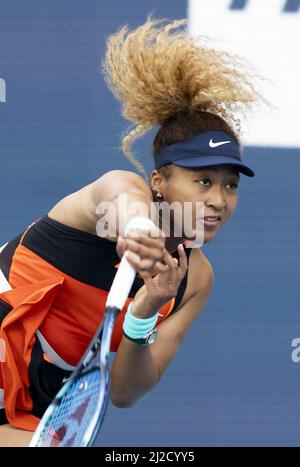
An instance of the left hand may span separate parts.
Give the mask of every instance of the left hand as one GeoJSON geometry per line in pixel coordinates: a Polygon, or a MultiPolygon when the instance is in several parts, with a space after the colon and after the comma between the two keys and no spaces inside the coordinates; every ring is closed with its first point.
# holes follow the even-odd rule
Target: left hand
{"type": "Polygon", "coordinates": [[[165,266],[165,270],[152,277],[151,273],[148,271],[140,271],[139,273],[144,281],[144,285],[140,288],[135,296],[131,309],[131,313],[135,316],[141,318],[147,318],[154,315],[162,305],[177,295],[179,286],[187,271],[187,260],[184,247],[179,245],[177,248],[179,255],[179,261],[164,249],[163,254],[163,258],[165,266]]]}

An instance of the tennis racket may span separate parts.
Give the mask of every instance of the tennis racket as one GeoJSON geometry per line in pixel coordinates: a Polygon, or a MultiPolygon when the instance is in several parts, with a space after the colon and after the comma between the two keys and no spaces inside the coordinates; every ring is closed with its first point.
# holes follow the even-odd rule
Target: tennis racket
{"type": "Polygon", "coordinates": [[[109,399],[109,358],[111,338],[116,317],[125,304],[136,273],[134,269],[123,256],[118,270],[107,298],[103,320],[96,334],[77,367],[67,382],[58,393],[44,414],[34,434],[29,446],[34,447],[86,447],[91,446],[101,427],[106,411],[109,399]]]}
{"type": "MultiPolygon", "coordinates": [[[[77,367],[67,383],[63,386],[45,412],[31,440],[30,447],[87,447],[92,445],[102,425],[109,399],[109,358],[111,338],[115,321],[120,311],[124,307],[134,280],[136,272],[123,255],[121,262],[108,295],[103,319],[97,332],[77,367]]],[[[125,236],[130,228],[139,229],[148,229],[156,226],[148,218],[137,217],[130,220],[125,229],[125,236]]]]}

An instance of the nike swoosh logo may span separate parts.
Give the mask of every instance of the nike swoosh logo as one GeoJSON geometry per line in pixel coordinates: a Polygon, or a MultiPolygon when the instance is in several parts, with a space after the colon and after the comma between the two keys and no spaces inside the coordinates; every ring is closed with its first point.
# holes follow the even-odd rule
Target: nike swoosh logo
{"type": "Polygon", "coordinates": [[[231,141],[214,142],[213,142],[212,138],[209,142],[209,146],[212,148],[216,148],[216,147],[226,144],[231,143],[231,141]]]}
{"type": "Polygon", "coordinates": [[[164,315],[165,314],[158,313],[158,316],[163,317],[164,315]]]}
{"type": "Polygon", "coordinates": [[[63,384],[67,382],[70,378],[71,377],[64,377],[62,381],[63,384]]]}

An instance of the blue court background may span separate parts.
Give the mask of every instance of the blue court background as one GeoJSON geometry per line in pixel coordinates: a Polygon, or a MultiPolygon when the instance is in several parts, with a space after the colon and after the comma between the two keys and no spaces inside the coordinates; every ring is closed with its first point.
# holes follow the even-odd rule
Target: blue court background
{"type": "MultiPolygon", "coordinates": [[[[131,409],[109,408],[103,430],[96,443],[100,446],[299,446],[300,408],[299,404],[300,364],[291,362],[292,339],[300,337],[299,320],[299,281],[300,277],[299,250],[299,185],[300,157],[298,149],[262,148],[247,147],[243,158],[257,173],[254,179],[242,178],[239,206],[231,219],[217,238],[203,249],[215,269],[215,288],[211,299],[157,388],[131,409]]],[[[59,199],[89,183],[111,168],[133,168],[124,159],[119,149],[120,134],[127,128],[127,123],[120,117],[119,106],[106,88],[99,71],[99,65],[104,52],[105,37],[125,23],[133,27],[143,22],[150,11],[161,17],[181,18],[186,16],[186,1],[159,0],[26,0],[0,0],[0,77],[6,80],[8,102],[0,104],[0,210],[0,245],[15,236],[34,220],[47,212],[59,199]]],[[[140,159],[151,169],[150,136],[136,146],[140,159]]]]}

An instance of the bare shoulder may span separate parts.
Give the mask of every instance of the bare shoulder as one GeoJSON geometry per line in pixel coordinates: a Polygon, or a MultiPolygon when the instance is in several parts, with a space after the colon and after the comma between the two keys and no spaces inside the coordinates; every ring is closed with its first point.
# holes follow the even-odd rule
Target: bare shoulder
{"type": "Polygon", "coordinates": [[[150,190],[149,185],[145,179],[139,175],[133,172],[122,170],[113,170],[106,173],[91,183],[65,197],[53,206],[48,213],[49,217],[68,226],[76,228],[96,235],[96,219],[95,215],[97,205],[101,202],[113,200],[116,195],[121,192],[127,192],[128,190],[145,191],[150,190]]]}
{"type": "Polygon", "coordinates": [[[138,174],[134,172],[122,170],[111,170],[103,175],[90,185],[91,192],[96,203],[103,200],[106,201],[114,198],[116,194],[117,194],[123,191],[125,192],[130,191],[138,191],[140,190],[150,192],[150,187],[147,181],[143,177],[138,174]]]}

